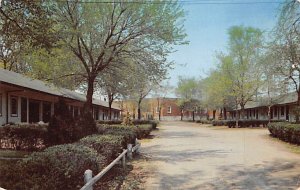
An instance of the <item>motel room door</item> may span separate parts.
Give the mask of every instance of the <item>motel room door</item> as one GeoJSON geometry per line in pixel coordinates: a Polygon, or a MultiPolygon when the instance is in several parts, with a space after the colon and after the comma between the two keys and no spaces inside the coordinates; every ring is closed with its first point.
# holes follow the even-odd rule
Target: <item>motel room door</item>
{"type": "Polygon", "coordinates": [[[40,102],[35,100],[29,100],[29,123],[34,123],[39,122],[39,118],[40,106],[40,102]]]}
{"type": "Polygon", "coordinates": [[[23,98],[22,96],[21,101],[21,122],[27,122],[27,98],[23,98]]]}

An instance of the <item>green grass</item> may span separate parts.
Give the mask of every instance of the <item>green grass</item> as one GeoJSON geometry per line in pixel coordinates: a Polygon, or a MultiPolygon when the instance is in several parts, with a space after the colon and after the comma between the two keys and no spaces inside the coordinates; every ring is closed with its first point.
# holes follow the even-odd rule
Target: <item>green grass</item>
{"type": "Polygon", "coordinates": [[[269,138],[274,141],[280,143],[281,143],[290,151],[297,154],[300,154],[300,146],[298,145],[289,143],[281,140],[277,138],[275,138],[269,135],[269,138]]]}
{"type": "Polygon", "coordinates": [[[7,150],[0,150],[0,157],[11,158],[22,158],[31,153],[29,152],[23,151],[7,150]]]}

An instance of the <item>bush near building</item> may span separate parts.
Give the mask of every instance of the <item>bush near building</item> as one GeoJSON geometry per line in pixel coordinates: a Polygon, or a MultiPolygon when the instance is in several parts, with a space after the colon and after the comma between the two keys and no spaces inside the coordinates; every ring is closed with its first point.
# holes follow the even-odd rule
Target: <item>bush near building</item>
{"type": "Polygon", "coordinates": [[[15,125],[10,125],[2,127],[0,127],[0,148],[5,149],[23,150],[30,151],[40,150],[46,147],[44,143],[47,136],[47,125],[31,124],[17,124],[15,125]]]}
{"type": "Polygon", "coordinates": [[[300,124],[296,124],[285,122],[278,122],[276,123],[272,123],[268,124],[268,128],[270,132],[273,137],[278,138],[284,141],[291,143],[300,145],[300,124]]]}
{"type": "MultiPolygon", "coordinates": [[[[86,169],[91,169],[95,175],[102,170],[105,166],[116,158],[123,148],[127,148],[128,143],[134,144],[137,137],[142,138],[150,134],[153,127],[149,124],[134,126],[112,125],[99,125],[98,123],[97,128],[99,132],[96,134],[87,136],[74,143],[58,145],[47,148],[42,151],[33,153],[27,157],[19,161],[12,164],[0,165],[0,186],[7,189],[25,189],[46,189],[44,190],[53,189],[53,190],[60,189],[78,189],[84,185],[83,180],[83,174],[86,169]]],[[[25,134],[29,134],[33,133],[30,127],[24,127],[25,134]]],[[[9,129],[5,128],[5,135],[9,131],[16,131],[20,129],[12,130],[13,126],[10,126],[9,129]]],[[[46,134],[47,132],[47,127],[41,127],[46,134]]],[[[111,176],[108,180],[113,179],[113,176],[111,176]]]]}
{"type": "MultiPolygon", "coordinates": [[[[132,121],[133,125],[140,125],[147,124],[151,124],[153,129],[156,129],[158,124],[158,121],[152,120],[134,120],[132,121]]],[[[118,120],[110,120],[108,121],[97,121],[97,124],[114,125],[118,125],[122,124],[122,121],[118,120]]]]}
{"type": "Polygon", "coordinates": [[[204,119],[202,120],[196,120],[196,123],[207,124],[212,124],[212,122],[213,121],[204,119]]]}
{"type": "Polygon", "coordinates": [[[107,164],[109,163],[117,157],[120,152],[122,152],[123,148],[125,148],[123,145],[125,144],[123,136],[119,135],[93,135],[82,138],[78,143],[89,147],[94,149],[95,150],[105,158],[105,163],[107,164]]]}
{"type": "Polygon", "coordinates": [[[83,174],[86,169],[90,169],[95,172],[99,172],[104,166],[104,157],[98,154],[96,150],[83,145],[73,144],[64,144],[50,147],[41,152],[36,152],[32,154],[20,161],[12,167],[3,167],[0,173],[1,183],[1,187],[9,189],[42,189],[46,190],[65,189],[79,189],[83,184],[83,174]]]}

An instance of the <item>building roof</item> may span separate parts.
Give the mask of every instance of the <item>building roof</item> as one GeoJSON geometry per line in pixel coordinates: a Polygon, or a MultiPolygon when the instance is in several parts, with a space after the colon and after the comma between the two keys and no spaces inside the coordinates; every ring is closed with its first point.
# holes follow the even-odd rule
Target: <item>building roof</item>
{"type": "MultiPolygon", "coordinates": [[[[64,88],[60,88],[53,85],[54,84],[49,84],[44,82],[40,80],[32,79],[21,74],[10,71],[3,69],[0,68],[0,83],[2,82],[30,89],[44,93],[46,93],[52,95],[59,96],[76,100],[83,102],[85,102],[86,98],[84,94],[81,94],[64,88]]],[[[100,100],[93,99],[93,104],[105,107],[109,107],[108,102],[100,100]]],[[[117,104],[113,104],[112,107],[114,109],[120,110],[119,106],[117,104]]]]}
{"type": "MultiPolygon", "coordinates": [[[[298,96],[297,92],[291,92],[289,93],[277,96],[272,99],[272,105],[278,105],[291,104],[297,102],[298,96]]],[[[264,107],[268,106],[268,102],[271,101],[267,99],[269,98],[264,97],[257,101],[248,101],[245,106],[245,109],[249,109],[253,108],[264,107]]],[[[239,105],[238,109],[241,109],[239,105]]]]}

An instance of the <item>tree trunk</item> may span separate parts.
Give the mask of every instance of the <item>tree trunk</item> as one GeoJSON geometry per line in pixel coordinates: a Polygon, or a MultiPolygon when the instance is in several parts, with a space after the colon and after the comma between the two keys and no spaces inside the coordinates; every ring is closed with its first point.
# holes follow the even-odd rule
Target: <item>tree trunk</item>
{"type": "Polygon", "coordinates": [[[271,106],[268,106],[268,125],[271,121],[271,106]]]}
{"type": "Polygon", "coordinates": [[[225,106],[224,109],[224,120],[227,120],[227,112],[225,106]]]}
{"type": "Polygon", "coordinates": [[[216,110],[213,110],[213,120],[215,120],[216,110]]]}
{"type": "Polygon", "coordinates": [[[236,128],[238,128],[239,124],[238,110],[238,104],[236,102],[236,119],[235,117],[236,121],[236,128]]]}
{"type": "Polygon", "coordinates": [[[183,119],[183,110],[181,110],[181,122],[183,119]]]}
{"type": "Polygon", "coordinates": [[[195,111],[192,111],[192,115],[193,117],[192,118],[194,123],[195,119],[195,111]]]}
{"type": "Polygon", "coordinates": [[[241,108],[241,119],[244,120],[245,118],[245,111],[244,113],[245,109],[244,107],[246,106],[244,104],[240,104],[241,108]]]}
{"type": "Polygon", "coordinates": [[[112,116],[112,103],[114,102],[109,99],[109,120],[111,120],[112,116]]]}
{"type": "Polygon", "coordinates": [[[109,110],[109,120],[113,119],[112,118],[112,104],[114,100],[114,93],[108,92],[108,94],[107,92],[108,96],[109,110]]]}
{"type": "Polygon", "coordinates": [[[92,77],[94,76],[90,77],[89,76],[88,83],[88,87],[86,97],[86,101],[84,105],[84,113],[87,114],[92,114],[92,104],[94,89],[94,82],[96,77],[92,77]]]}
{"type": "Polygon", "coordinates": [[[295,117],[296,123],[299,123],[300,113],[300,88],[297,92],[298,95],[297,100],[297,107],[295,113],[295,117]]]}
{"type": "Polygon", "coordinates": [[[159,111],[159,122],[161,119],[161,109],[162,108],[158,107],[159,111]]]}
{"type": "Polygon", "coordinates": [[[141,108],[140,107],[141,103],[141,99],[139,99],[138,104],[138,120],[142,119],[141,118],[141,108]]]}

